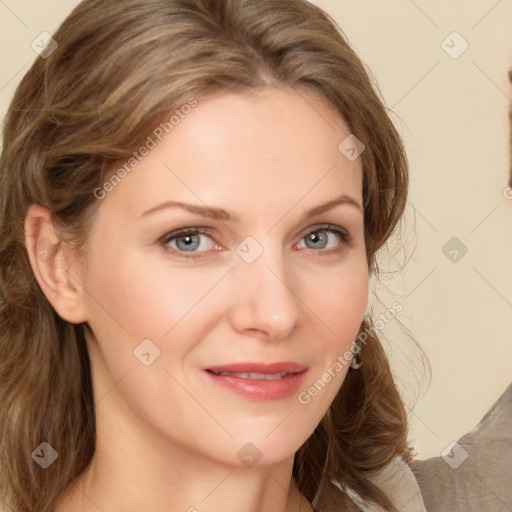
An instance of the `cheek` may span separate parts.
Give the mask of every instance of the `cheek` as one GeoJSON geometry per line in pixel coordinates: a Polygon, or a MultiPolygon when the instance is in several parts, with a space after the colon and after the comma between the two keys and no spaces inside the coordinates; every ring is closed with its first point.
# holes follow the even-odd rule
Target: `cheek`
{"type": "Polygon", "coordinates": [[[366,311],[368,296],[368,269],[364,258],[354,258],[352,264],[342,265],[335,271],[329,273],[316,282],[320,285],[312,289],[308,287],[308,307],[318,316],[317,321],[312,320],[306,328],[308,339],[312,342],[315,361],[314,370],[308,379],[307,388],[303,389],[307,395],[302,402],[299,396],[299,402],[304,404],[313,397],[320,396],[315,402],[319,407],[322,402],[325,406],[332,400],[341,386],[349,368],[353,343],[357,337],[366,311]]]}
{"type": "Polygon", "coordinates": [[[325,308],[325,313],[333,324],[333,330],[350,329],[350,325],[360,324],[364,316],[366,310],[368,293],[368,277],[365,270],[359,272],[355,271],[349,273],[345,273],[336,280],[334,278],[330,279],[328,285],[324,294],[317,299],[322,302],[325,308]]]}
{"type": "Polygon", "coordinates": [[[326,333],[325,342],[330,346],[344,346],[347,341],[352,341],[356,337],[366,311],[368,298],[368,271],[365,259],[355,258],[353,262],[349,262],[345,265],[341,264],[338,269],[327,271],[323,277],[318,279],[315,287],[308,286],[307,297],[312,309],[318,316],[319,321],[323,326],[326,333]]]}
{"type": "Polygon", "coordinates": [[[152,266],[140,259],[118,251],[117,257],[114,252],[102,254],[98,253],[92,260],[90,278],[86,286],[90,292],[88,299],[89,310],[98,327],[111,326],[114,330],[129,333],[133,339],[152,336],[161,338],[190,315],[198,306],[202,299],[221,277],[223,273],[216,271],[202,272],[189,268],[171,268],[161,264],[152,266]]]}

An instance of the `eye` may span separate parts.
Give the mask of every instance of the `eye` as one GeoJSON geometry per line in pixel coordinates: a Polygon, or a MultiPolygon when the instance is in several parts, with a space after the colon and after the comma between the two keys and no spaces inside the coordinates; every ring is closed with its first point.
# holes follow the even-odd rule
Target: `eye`
{"type": "MultiPolygon", "coordinates": [[[[166,235],[160,240],[160,244],[166,249],[171,251],[181,257],[190,258],[200,258],[205,257],[207,252],[222,250],[213,238],[211,232],[208,228],[195,227],[193,228],[186,228],[172,232],[166,235]]],[[[316,226],[313,230],[309,229],[302,237],[301,242],[304,241],[307,249],[311,249],[324,255],[341,252],[349,243],[351,239],[349,233],[345,230],[339,227],[330,225],[316,226]]]]}
{"type": "Polygon", "coordinates": [[[305,241],[306,248],[322,251],[320,252],[329,254],[338,252],[344,249],[350,242],[350,234],[345,230],[336,226],[328,225],[323,226],[318,226],[313,229],[308,231],[301,239],[305,241]]]}
{"type": "Polygon", "coordinates": [[[161,241],[162,246],[175,252],[181,253],[180,256],[191,258],[195,258],[202,257],[202,254],[195,255],[194,253],[203,253],[213,249],[214,250],[219,250],[212,237],[211,236],[210,231],[205,228],[188,228],[175,232],[173,232],[165,236],[161,241]],[[209,238],[209,243],[204,241],[209,238]]]}

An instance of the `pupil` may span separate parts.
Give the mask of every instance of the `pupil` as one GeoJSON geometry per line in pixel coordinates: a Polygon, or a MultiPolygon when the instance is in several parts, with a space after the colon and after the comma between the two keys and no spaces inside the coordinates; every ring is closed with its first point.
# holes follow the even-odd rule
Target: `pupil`
{"type": "Polygon", "coordinates": [[[310,241],[314,244],[322,243],[323,240],[325,242],[326,237],[324,234],[323,236],[318,234],[319,233],[311,233],[309,236],[310,241]]]}
{"type": "Polygon", "coordinates": [[[180,248],[185,249],[186,247],[188,251],[189,248],[193,248],[195,249],[199,245],[199,241],[198,240],[194,240],[194,237],[197,237],[197,235],[184,235],[177,240],[177,245],[182,247],[180,248]]]}

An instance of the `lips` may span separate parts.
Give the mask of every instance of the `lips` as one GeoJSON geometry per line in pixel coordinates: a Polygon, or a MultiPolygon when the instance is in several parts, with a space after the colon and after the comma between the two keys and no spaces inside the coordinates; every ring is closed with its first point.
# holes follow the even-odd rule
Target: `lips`
{"type": "Polygon", "coordinates": [[[306,366],[291,362],[279,362],[275,363],[243,363],[209,367],[207,370],[217,374],[225,373],[228,374],[250,374],[271,375],[295,373],[299,373],[307,369],[306,366]]]}
{"type": "Polygon", "coordinates": [[[278,380],[290,374],[286,372],[273,374],[257,373],[238,373],[222,372],[218,373],[216,372],[212,372],[219,376],[232,376],[246,379],[259,380],[278,380]]]}
{"type": "Polygon", "coordinates": [[[298,389],[309,367],[300,364],[291,362],[280,362],[276,363],[246,363],[214,366],[204,369],[212,380],[230,390],[246,397],[258,400],[274,400],[283,398],[288,396],[298,389]]]}

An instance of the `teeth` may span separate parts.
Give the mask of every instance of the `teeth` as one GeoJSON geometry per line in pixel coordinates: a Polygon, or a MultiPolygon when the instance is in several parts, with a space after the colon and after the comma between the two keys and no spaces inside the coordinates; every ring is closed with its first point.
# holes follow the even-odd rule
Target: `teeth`
{"type": "Polygon", "coordinates": [[[216,374],[220,376],[233,376],[246,379],[259,380],[279,380],[289,374],[285,372],[283,373],[270,374],[252,373],[235,373],[221,372],[216,374]]]}

